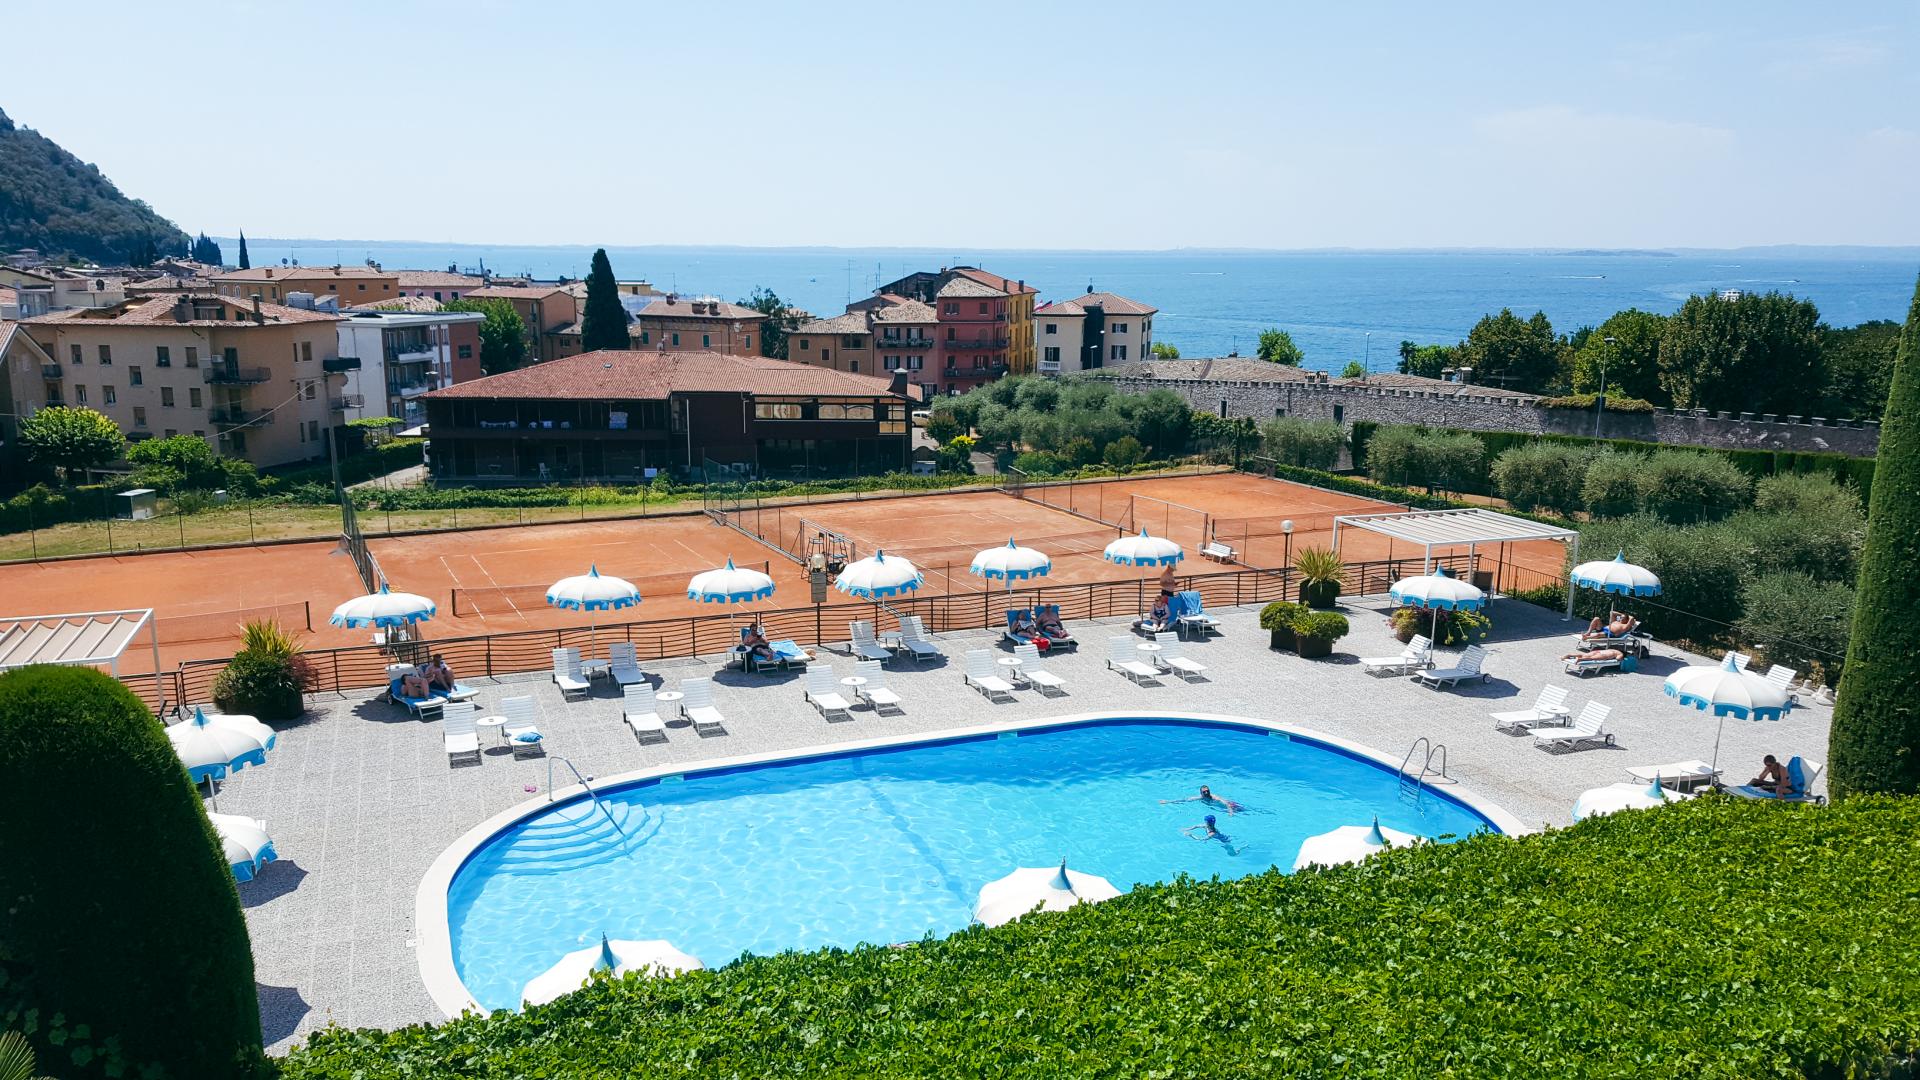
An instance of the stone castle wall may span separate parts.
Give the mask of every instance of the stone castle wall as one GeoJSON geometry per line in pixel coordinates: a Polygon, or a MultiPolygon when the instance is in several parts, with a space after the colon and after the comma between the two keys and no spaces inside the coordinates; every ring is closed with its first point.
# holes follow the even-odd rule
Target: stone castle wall
{"type": "Polygon", "coordinates": [[[1183,397],[1194,409],[1228,417],[1251,417],[1257,421],[1282,416],[1334,420],[1348,426],[1357,421],[1534,434],[1574,435],[1722,449],[1836,453],[1859,457],[1875,456],[1880,422],[1797,416],[1660,409],[1652,413],[1604,413],[1597,432],[1593,410],[1542,409],[1529,398],[1462,395],[1398,388],[1371,388],[1342,384],[1109,377],[1115,388],[1131,394],[1166,389],[1183,397]]]}

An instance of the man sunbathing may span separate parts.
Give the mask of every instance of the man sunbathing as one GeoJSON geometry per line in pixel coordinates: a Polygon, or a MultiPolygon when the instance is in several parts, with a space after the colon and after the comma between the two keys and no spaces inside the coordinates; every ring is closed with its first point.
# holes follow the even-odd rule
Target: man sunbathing
{"type": "Polygon", "coordinates": [[[776,659],[776,654],[767,638],[765,637],[759,624],[756,622],[749,625],[743,637],[742,643],[749,653],[758,659],[765,661],[772,661],[776,659]]]}
{"type": "Polygon", "coordinates": [[[1616,648],[1600,648],[1586,651],[1566,654],[1560,658],[1564,661],[1616,661],[1623,660],[1626,656],[1625,652],[1616,648]]]}
{"type": "Polygon", "coordinates": [[[1597,616],[1592,619],[1586,633],[1582,635],[1584,640],[1602,640],[1623,638],[1629,635],[1637,625],[1637,620],[1624,613],[1616,611],[1610,613],[1609,621],[1605,623],[1597,616]]]}
{"type": "Polygon", "coordinates": [[[1763,757],[1763,767],[1760,775],[1749,782],[1749,786],[1777,794],[1783,793],[1791,787],[1791,781],[1785,768],[1778,761],[1774,755],[1768,754],[1763,757]]]}
{"type": "Polygon", "coordinates": [[[443,688],[448,691],[454,690],[456,681],[455,676],[440,654],[435,654],[424,670],[429,687],[443,688]]]}
{"type": "Polygon", "coordinates": [[[411,699],[425,699],[431,695],[431,687],[427,679],[417,671],[413,671],[401,676],[401,696],[411,699]]]}
{"type": "Polygon", "coordinates": [[[1032,639],[1036,634],[1039,628],[1028,611],[1023,610],[1015,613],[1009,630],[1015,637],[1023,639],[1032,639]]]}
{"type": "Polygon", "coordinates": [[[1070,639],[1066,631],[1056,608],[1050,608],[1043,611],[1038,617],[1036,625],[1039,632],[1052,641],[1065,641],[1070,639]]]}

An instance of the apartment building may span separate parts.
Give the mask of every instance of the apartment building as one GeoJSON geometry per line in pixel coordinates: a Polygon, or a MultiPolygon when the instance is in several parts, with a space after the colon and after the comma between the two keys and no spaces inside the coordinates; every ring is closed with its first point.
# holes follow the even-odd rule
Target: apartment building
{"type": "Polygon", "coordinates": [[[447,302],[460,299],[472,290],[485,287],[488,283],[483,278],[447,271],[395,270],[394,274],[399,295],[405,297],[422,297],[441,302],[447,302]]]}
{"type": "Polygon", "coordinates": [[[470,300],[501,299],[512,305],[526,325],[529,360],[545,362],[558,358],[566,346],[559,333],[580,320],[580,303],[566,288],[556,285],[534,285],[524,286],[490,285],[467,292],[465,298],[470,300]]]}
{"type": "Polygon", "coordinates": [[[1112,293],[1090,291],[1072,300],[1048,304],[1035,310],[1036,338],[1040,354],[1037,369],[1041,374],[1067,374],[1151,358],[1153,307],[1112,293]]]}
{"type": "Polygon", "coordinates": [[[855,374],[873,374],[877,371],[873,358],[873,333],[868,312],[855,311],[831,318],[810,320],[789,331],[788,340],[788,360],[855,374]]]}
{"type": "Polygon", "coordinates": [[[266,266],[228,272],[214,277],[214,292],[244,301],[257,294],[267,303],[286,304],[291,293],[304,292],[319,296],[334,296],[341,307],[360,306],[394,298],[399,295],[397,274],[369,267],[341,267],[266,266]]]}
{"type": "Polygon", "coordinates": [[[324,431],[339,421],[330,405],[329,380],[337,384],[337,315],[211,294],[178,294],[126,300],[112,307],[72,309],[21,322],[46,357],[39,380],[14,381],[15,411],[26,414],[57,404],[91,407],[113,419],[132,441],[186,434],[210,440],[218,451],[268,467],[320,457],[326,452],[324,431]]]}
{"type": "MultiPolygon", "coordinates": [[[[876,299],[890,295],[933,306],[939,323],[937,338],[943,351],[936,381],[943,393],[960,392],[1004,374],[1030,374],[1038,368],[1032,317],[1038,289],[977,267],[957,266],[934,272],[917,272],[876,289],[876,299]]],[[[863,300],[862,306],[877,307],[887,305],[863,300]]]]}
{"type": "Polygon", "coordinates": [[[754,309],[712,298],[689,299],[669,294],[662,298],[653,300],[634,312],[630,328],[632,347],[692,351],[710,351],[728,355],[760,356],[760,337],[766,317],[754,309]]]}
{"type": "Polygon", "coordinates": [[[14,294],[11,304],[13,317],[24,319],[68,309],[109,307],[122,301],[126,296],[123,279],[115,275],[91,274],[51,268],[36,271],[7,269],[0,278],[0,284],[9,287],[14,294]]]}
{"type": "Polygon", "coordinates": [[[339,369],[342,379],[334,399],[343,421],[381,415],[398,417],[412,427],[425,421],[420,399],[429,392],[481,377],[479,328],[486,316],[478,312],[442,312],[424,313],[354,309],[337,324],[339,369]]]}

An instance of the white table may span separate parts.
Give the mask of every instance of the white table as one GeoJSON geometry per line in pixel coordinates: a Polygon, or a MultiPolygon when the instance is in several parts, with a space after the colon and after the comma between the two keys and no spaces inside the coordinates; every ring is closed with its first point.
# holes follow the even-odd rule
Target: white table
{"type": "Polygon", "coordinates": [[[475,721],[476,729],[492,729],[499,738],[504,741],[504,725],[508,719],[503,715],[491,715],[477,718],[475,721]]]}
{"type": "Polygon", "coordinates": [[[1014,656],[1005,656],[997,659],[998,664],[1012,668],[1019,668],[1023,663],[1022,657],[1014,656]]]}
{"type": "Polygon", "coordinates": [[[1005,656],[997,658],[998,664],[1008,669],[1009,678],[1016,684],[1025,684],[1025,679],[1021,670],[1023,659],[1018,656],[1005,656]]]}
{"type": "Polygon", "coordinates": [[[584,675],[590,678],[611,675],[611,660],[588,660],[581,663],[581,670],[584,675]]]}
{"type": "Polygon", "coordinates": [[[1162,651],[1162,645],[1158,642],[1143,642],[1136,645],[1136,649],[1143,652],[1152,653],[1162,651]]]}
{"type": "Polygon", "coordinates": [[[868,684],[868,678],[861,676],[850,676],[839,679],[841,685],[857,689],[868,684]]]}
{"type": "Polygon", "coordinates": [[[681,707],[680,703],[686,695],[681,691],[661,691],[655,694],[656,703],[667,708],[669,716],[674,717],[681,715],[681,707]]]}

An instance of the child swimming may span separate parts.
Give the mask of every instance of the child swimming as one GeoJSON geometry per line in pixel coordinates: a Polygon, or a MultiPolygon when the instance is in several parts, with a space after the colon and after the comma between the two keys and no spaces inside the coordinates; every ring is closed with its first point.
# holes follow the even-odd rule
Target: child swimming
{"type": "Polygon", "coordinates": [[[1243,805],[1221,796],[1212,793],[1209,786],[1202,784],[1197,795],[1181,799],[1167,800],[1159,800],[1162,805],[1181,803],[1192,801],[1199,801],[1209,805],[1224,809],[1230,814],[1235,814],[1245,809],[1243,805]]]}

